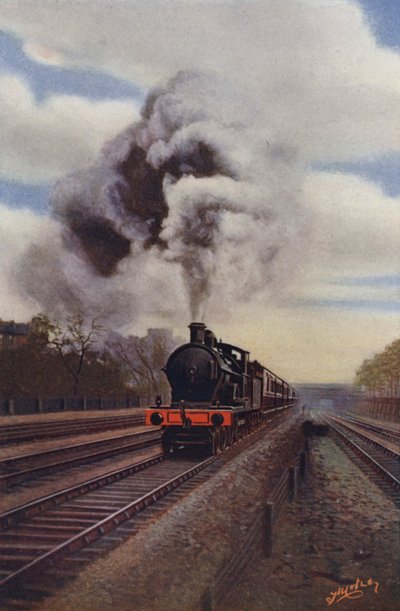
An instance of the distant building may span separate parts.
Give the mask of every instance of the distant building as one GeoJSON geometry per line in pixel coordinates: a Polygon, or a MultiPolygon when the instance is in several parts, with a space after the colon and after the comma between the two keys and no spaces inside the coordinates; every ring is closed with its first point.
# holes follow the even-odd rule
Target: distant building
{"type": "Polygon", "coordinates": [[[13,321],[4,321],[0,319],[0,348],[4,348],[8,347],[13,348],[17,347],[26,343],[28,335],[31,329],[31,323],[17,323],[13,321]]]}

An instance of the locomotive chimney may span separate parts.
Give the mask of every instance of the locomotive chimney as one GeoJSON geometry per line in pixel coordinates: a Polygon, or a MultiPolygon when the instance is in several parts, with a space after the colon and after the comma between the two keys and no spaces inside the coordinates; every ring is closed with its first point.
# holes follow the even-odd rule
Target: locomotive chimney
{"type": "Polygon", "coordinates": [[[192,322],[189,326],[190,332],[190,342],[193,343],[204,343],[205,332],[206,326],[205,324],[196,322],[192,322]]]}

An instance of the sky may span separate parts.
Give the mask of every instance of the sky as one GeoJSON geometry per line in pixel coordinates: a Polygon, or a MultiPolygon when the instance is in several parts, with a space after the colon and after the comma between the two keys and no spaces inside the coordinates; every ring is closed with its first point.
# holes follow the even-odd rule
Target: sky
{"type": "Polygon", "coordinates": [[[103,316],[107,326],[123,333],[144,333],[147,327],[172,327],[181,338],[193,317],[201,318],[220,338],[247,348],[260,362],[292,382],[350,382],[358,366],[400,335],[400,3],[395,0],[192,0],[91,0],[3,0],[0,21],[0,318],[24,321],[45,309],[56,316],[78,305],[103,316]],[[149,184],[141,182],[145,168],[154,184],[162,174],[156,238],[152,213],[137,209],[149,184]],[[92,219],[99,219],[115,250],[105,253],[103,242],[87,247],[92,219]],[[133,149],[146,152],[142,167],[121,178],[121,165],[133,149]],[[140,112],[149,92],[157,102],[140,112]],[[129,192],[130,204],[121,196],[121,183],[129,192]],[[93,260],[100,252],[102,263],[93,260]]]}

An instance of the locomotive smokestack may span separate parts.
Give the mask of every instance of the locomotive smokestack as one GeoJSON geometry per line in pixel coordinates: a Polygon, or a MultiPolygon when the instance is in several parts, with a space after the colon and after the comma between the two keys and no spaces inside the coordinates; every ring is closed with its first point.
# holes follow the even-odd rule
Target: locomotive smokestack
{"type": "Polygon", "coordinates": [[[190,330],[190,342],[193,343],[204,343],[206,325],[202,323],[197,322],[193,322],[188,326],[190,330]]]}

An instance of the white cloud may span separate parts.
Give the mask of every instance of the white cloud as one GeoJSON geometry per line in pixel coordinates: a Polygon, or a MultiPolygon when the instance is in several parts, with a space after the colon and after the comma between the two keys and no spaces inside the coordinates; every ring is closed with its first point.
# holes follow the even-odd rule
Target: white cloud
{"type": "Polygon", "coordinates": [[[38,304],[21,294],[17,273],[20,263],[28,248],[36,243],[47,243],[59,239],[58,225],[52,220],[46,217],[40,216],[27,209],[14,210],[0,202],[0,268],[1,306],[0,317],[4,319],[26,320],[39,311],[38,304]]]}
{"type": "MultiPolygon", "coordinates": [[[[308,260],[302,279],[305,292],[312,290],[309,296],[335,299],[357,297],[376,297],[376,288],[342,287],[331,282],[345,277],[374,276],[398,273],[400,257],[400,198],[389,198],[374,184],[350,175],[322,173],[311,174],[307,177],[304,187],[304,196],[308,204],[310,235],[308,247],[308,260]]],[[[388,289],[388,297],[393,289],[388,289]]]]}
{"type": "Polygon", "coordinates": [[[61,57],[69,66],[92,67],[149,86],[184,69],[211,70],[253,94],[265,108],[270,130],[284,136],[308,158],[345,159],[398,150],[400,131],[400,56],[389,50],[378,47],[361,10],[355,0],[320,1],[278,0],[231,2],[190,2],[186,0],[163,1],[105,0],[100,3],[85,3],[75,0],[54,3],[53,1],[7,0],[3,3],[0,24],[22,36],[29,50],[45,47],[47,56],[61,57]]]}
{"type": "Polygon", "coordinates": [[[52,181],[68,172],[76,170],[93,162],[103,143],[138,117],[138,111],[132,101],[102,101],[96,102],[76,96],[54,95],[41,104],[36,102],[28,86],[20,79],[14,76],[0,74],[0,123],[1,127],[0,146],[0,178],[35,184],[52,181]]]}

